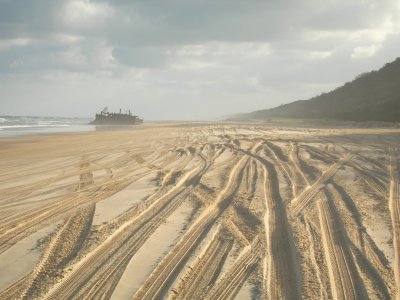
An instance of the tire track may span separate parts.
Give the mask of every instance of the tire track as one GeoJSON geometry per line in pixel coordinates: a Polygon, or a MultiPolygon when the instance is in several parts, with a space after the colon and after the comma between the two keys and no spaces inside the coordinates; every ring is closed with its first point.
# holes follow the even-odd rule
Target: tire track
{"type": "Polygon", "coordinates": [[[329,285],[323,277],[321,273],[321,266],[319,266],[317,259],[317,253],[315,245],[316,241],[316,236],[315,238],[316,233],[315,226],[307,219],[309,218],[305,218],[305,227],[309,238],[310,244],[310,253],[311,261],[316,273],[320,290],[319,293],[320,299],[326,299],[328,298],[328,294],[327,287],[329,285]]]}
{"type": "Polygon", "coordinates": [[[253,271],[256,264],[260,261],[262,254],[263,244],[262,246],[261,238],[257,236],[251,245],[247,246],[242,252],[234,264],[226,273],[216,284],[212,290],[208,293],[202,298],[206,300],[233,299],[236,294],[237,294],[244,283],[248,277],[253,271]]]}
{"type": "Polygon", "coordinates": [[[360,279],[350,250],[348,246],[348,242],[346,237],[337,221],[338,217],[334,204],[323,194],[317,204],[318,208],[318,212],[323,240],[324,251],[326,256],[326,262],[328,266],[330,280],[332,289],[333,299],[366,299],[367,295],[363,285],[360,279]]]}
{"type": "Polygon", "coordinates": [[[350,166],[356,171],[357,175],[361,177],[362,179],[371,190],[385,199],[388,197],[386,187],[384,186],[378,181],[370,175],[369,176],[369,172],[366,169],[361,167],[354,162],[353,163],[352,161],[347,164],[350,166]]]}
{"type": "Polygon", "coordinates": [[[256,159],[262,164],[264,175],[264,194],[266,209],[264,220],[267,244],[266,251],[264,277],[266,294],[273,299],[301,299],[301,277],[294,248],[293,239],[287,217],[287,213],[279,192],[279,183],[277,173],[273,164],[264,158],[256,154],[262,147],[263,142],[259,142],[249,151],[240,149],[240,151],[247,155],[256,159]]]}
{"type": "Polygon", "coordinates": [[[269,153],[271,153],[274,161],[275,163],[281,171],[284,176],[287,180],[289,186],[291,187],[293,196],[294,195],[296,195],[296,189],[295,187],[296,185],[295,180],[296,182],[295,176],[292,171],[294,171],[288,166],[287,162],[288,160],[279,147],[269,142],[265,141],[264,145],[269,153]]]}
{"type": "Polygon", "coordinates": [[[273,165],[262,159],[264,174],[264,188],[266,207],[266,213],[264,217],[265,230],[267,243],[265,261],[265,287],[267,295],[272,299],[301,299],[300,275],[293,243],[293,239],[288,222],[285,208],[281,199],[279,192],[279,184],[277,180],[276,172],[273,165]]]}
{"type": "MultiPolygon", "coordinates": [[[[201,168],[197,167],[186,174],[175,186],[162,196],[147,207],[142,213],[128,221],[120,227],[100,245],[87,255],[73,267],[72,271],[67,274],[64,279],[54,286],[43,299],[67,299],[78,292],[82,288],[84,283],[90,280],[104,263],[108,261],[124,247],[130,249],[132,246],[128,242],[143,225],[141,224],[149,224],[144,231],[151,227],[155,230],[156,226],[152,227],[152,222],[164,209],[170,202],[178,196],[189,192],[196,177],[203,173],[208,165],[201,168]]],[[[121,251],[118,257],[121,258],[134,254],[121,251]]],[[[140,240],[141,235],[138,235],[140,240]]]]}
{"type": "Polygon", "coordinates": [[[348,161],[353,157],[347,156],[337,162],[333,164],[323,173],[321,177],[316,180],[309,188],[305,190],[295,199],[293,201],[290,206],[290,211],[292,216],[296,216],[302,212],[314,198],[319,191],[325,186],[327,181],[331,179],[343,164],[348,161]]]}
{"type": "MultiPolygon", "coordinates": [[[[127,169],[122,172],[114,176],[107,181],[100,184],[80,185],[82,188],[67,196],[62,196],[57,202],[34,209],[14,217],[0,225],[0,254],[6,250],[27,235],[61,218],[68,217],[79,207],[87,204],[101,201],[122,190],[134,182],[155,171],[151,169],[136,175],[131,175],[133,169],[127,169]]],[[[170,162],[164,162],[159,168],[162,168],[170,162]]],[[[136,167],[134,170],[138,170],[136,167]]]]}
{"type": "Polygon", "coordinates": [[[75,216],[71,217],[55,235],[50,242],[41,259],[28,280],[28,284],[22,295],[21,299],[29,299],[37,293],[38,286],[45,276],[53,270],[59,268],[67,262],[72,259],[80,248],[89,232],[92,222],[95,209],[95,204],[81,210],[75,216]]]}
{"type": "Polygon", "coordinates": [[[174,294],[171,295],[170,299],[186,299],[190,298],[195,299],[199,299],[203,298],[207,291],[214,283],[225,261],[225,260],[233,245],[233,239],[225,231],[225,227],[219,227],[215,235],[209,243],[202,254],[200,254],[198,259],[193,266],[194,267],[188,266],[189,270],[186,275],[182,279],[177,287],[172,290],[174,294]]]}
{"type": "Polygon", "coordinates": [[[215,201],[209,206],[206,209],[192,225],[187,232],[166,256],[157,266],[153,272],[148,277],[143,285],[134,295],[132,299],[158,299],[167,293],[170,286],[184,266],[193,251],[200,243],[220,215],[229,204],[239,185],[244,168],[248,161],[248,157],[242,157],[239,161],[233,168],[229,176],[229,180],[226,186],[220,193],[215,201]]]}
{"type": "Polygon", "coordinates": [[[290,150],[289,158],[292,163],[294,167],[295,172],[299,175],[297,176],[303,180],[299,180],[301,183],[301,181],[308,186],[310,185],[310,182],[304,172],[304,171],[301,170],[301,164],[298,153],[298,148],[297,143],[291,143],[290,150]]]}

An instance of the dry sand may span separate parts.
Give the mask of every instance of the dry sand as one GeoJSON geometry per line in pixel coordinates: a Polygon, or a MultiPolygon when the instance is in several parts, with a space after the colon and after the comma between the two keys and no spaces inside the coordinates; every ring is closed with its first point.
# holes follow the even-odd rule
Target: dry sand
{"type": "Polygon", "coordinates": [[[62,134],[0,139],[0,299],[286,299],[400,299],[400,230],[399,153],[400,131],[393,129],[364,129],[272,128],[258,124],[212,124],[171,123],[146,126],[142,130],[62,134]]]}

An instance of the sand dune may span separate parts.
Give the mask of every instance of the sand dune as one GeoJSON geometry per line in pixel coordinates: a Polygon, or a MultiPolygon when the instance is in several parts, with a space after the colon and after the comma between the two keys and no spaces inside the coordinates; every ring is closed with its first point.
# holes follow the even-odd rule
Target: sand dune
{"type": "MultiPolygon", "coordinates": [[[[0,299],[181,299],[395,299],[400,299],[400,215],[398,151],[400,132],[394,129],[351,129],[273,128],[256,124],[169,124],[148,126],[138,131],[120,131],[6,138],[0,139],[0,262],[10,258],[10,251],[21,247],[26,240],[37,239],[31,268],[15,268],[19,273],[12,274],[12,268],[0,269],[0,299]]],[[[27,251],[15,251],[14,258],[17,262],[27,251]]]]}

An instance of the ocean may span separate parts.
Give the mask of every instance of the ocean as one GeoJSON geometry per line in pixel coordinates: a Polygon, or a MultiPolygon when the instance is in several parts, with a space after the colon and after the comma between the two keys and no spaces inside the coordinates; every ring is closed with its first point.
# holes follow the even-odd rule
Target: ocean
{"type": "Polygon", "coordinates": [[[53,117],[18,116],[0,116],[0,137],[7,137],[23,135],[65,132],[69,132],[92,131],[96,130],[96,126],[88,124],[92,120],[88,118],[75,118],[53,117]]]}

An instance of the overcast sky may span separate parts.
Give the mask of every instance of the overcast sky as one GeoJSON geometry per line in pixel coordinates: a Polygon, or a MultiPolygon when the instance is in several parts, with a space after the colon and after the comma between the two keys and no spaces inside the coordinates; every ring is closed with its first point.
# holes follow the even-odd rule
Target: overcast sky
{"type": "Polygon", "coordinates": [[[329,90],[353,79],[357,74],[376,69],[400,56],[400,0],[394,0],[212,0],[23,0],[0,0],[0,115],[33,115],[89,117],[106,106],[111,110],[130,109],[147,119],[212,119],[235,113],[252,111],[310,97],[329,90]]]}

